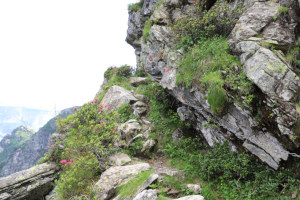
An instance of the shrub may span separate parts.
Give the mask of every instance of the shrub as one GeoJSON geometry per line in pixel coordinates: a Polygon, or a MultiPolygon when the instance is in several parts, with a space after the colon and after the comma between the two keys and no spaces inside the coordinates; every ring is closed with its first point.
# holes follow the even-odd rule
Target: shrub
{"type": "Polygon", "coordinates": [[[88,190],[92,180],[97,178],[101,174],[101,170],[104,169],[107,161],[107,157],[116,150],[112,145],[114,140],[118,137],[117,135],[116,128],[119,121],[119,113],[110,109],[107,105],[99,105],[99,101],[95,100],[93,102],[87,103],[66,119],[62,119],[57,122],[60,134],[67,134],[67,137],[62,141],[56,141],[55,150],[50,160],[57,162],[62,168],[60,180],[57,185],[59,193],[62,199],[66,199],[72,196],[83,194],[89,195],[90,191],[88,190]],[[60,145],[64,145],[65,149],[60,151],[56,146],[60,145]],[[61,128],[66,126],[70,128],[66,130],[61,128]]]}
{"type": "Polygon", "coordinates": [[[129,13],[132,13],[137,12],[142,10],[142,5],[143,7],[144,0],[140,0],[140,2],[134,4],[130,4],[128,5],[128,9],[129,13]]]}
{"type": "Polygon", "coordinates": [[[190,11],[188,15],[177,20],[172,28],[176,40],[179,41],[184,37],[189,36],[192,40],[194,45],[199,40],[204,37],[210,37],[218,35],[225,35],[230,33],[233,28],[239,17],[242,13],[244,9],[241,2],[236,9],[231,9],[226,0],[218,0],[211,9],[205,11],[205,5],[204,7],[199,4],[195,3],[195,9],[190,11]]]}
{"type": "Polygon", "coordinates": [[[154,23],[151,19],[148,19],[145,23],[143,31],[143,38],[146,43],[147,39],[148,41],[150,37],[150,30],[154,23]]]}
{"type": "Polygon", "coordinates": [[[206,147],[201,144],[201,139],[197,138],[183,138],[179,142],[171,143],[165,146],[165,152],[171,159],[171,163],[178,166],[185,171],[187,178],[192,180],[198,178],[203,182],[207,181],[211,184],[206,184],[201,193],[208,199],[255,199],[259,200],[270,199],[289,199],[289,196],[298,188],[296,188],[300,181],[293,177],[293,172],[282,168],[277,171],[268,170],[263,164],[255,162],[255,160],[249,155],[245,153],[230,152],[228,143],[220,144],[215,144],[213,148],[206,147]]]}
{"type": "Polygon", "coordinates": [[[284,14],[288,13],[289,9],[288,7],[283,6],[279,8],[278,9],[278,13],[281,13],[279,14],[283,13],[284,14]]]}

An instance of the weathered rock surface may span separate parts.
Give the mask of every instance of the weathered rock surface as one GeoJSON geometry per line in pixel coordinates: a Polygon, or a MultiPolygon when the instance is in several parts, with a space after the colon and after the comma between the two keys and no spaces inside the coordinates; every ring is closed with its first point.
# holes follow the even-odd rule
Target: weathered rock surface
{"type": "Polygon", "coordinates": [[[0,178],[0,200],[39,200],[44,198],[44,196],[50,192],[52,188],[52,183],[55,179],[54,174],[58,169],[58,166],[54,163],[45,163],[23,171],[21,171],[6,177],[0,178]]]}
{"type": "Polygon", "coordinates": [[[132,94],[131,92],[119,86],[115,86],[117,85],[113,86],[106,92],[101,102],[101,104],[110,106],[112,109],[116,109],[119,108],[120,105],[125,104],[132,104],[137,101],[138,101],[132,94]]]}
{"type": "Polygon", "coordinates": [[[187,184],[186,187],[196,193],[200,193],[202,189],[200,185],[196,184],[187,184]]]}
{"type": "Polygon", "coordinates": [[[130,84],[134,86],[143,85],[143,84],[147,84],[148,80],[147,78],[143,77],[130,77],[130,84]]]}
{"type": "Polygon", "coordinates": [[[95,186],[97,189],[97,195],[99,200],[105,200],[111,198],[114,194],[118,186],[119,186],[125,183],[139,173],[145,171],[150,170],[150,165],[146,163],[142,163],[140,164],[124,166],[115,166],[110,168],[104,172],[102,174],[99,181],[97,182],[95,186]]]}
{"type": "MultiPolygon", "coordinates": [[[[289,7],[290,22],[277,11],[282,5],[278,3],[269,1],[245,1],[244,5],[249,6],[239,19],[228,39],[229,44],[234,53],[239,55],[239,59],[244,66],[246,76],[255,83],[264,95],[265,106],[272,112],[271,116],[275,116],[272,125],[259,121],[246,110],[236,103],[228,105],[227,112],[222,116],[215,115],[211,110],[206,98],[206,94],[195,88],[184,88],[176,86],[176,76],[178,63],[182,56],[183,52],[174,48],[170,26],[177,19],[185,15],[192,6],[187,2],[172,0],[165,0],[163,5],[158,6],[152,15],[145,16],[140,11],[140,15],[144,19],[149,17],[160,22],[152,26],[150,30],[150,37],[147,42],[141,38],[135,38],[141,42],[136,48],[137,52],[137,65],[144,68],[147,74],[170,92],[177,100],[183,104],[177,111],[182,120],[190,123],[206,140],[209,145],[213,146],[215,142],[222,143],[227,140],[232,150],[236,150],[238,145],[245,148],[273,168],[278,169],[280,162],[288,159],[289,152],[300,146],[300,142],[294,130],[299,116],[295,108],[295,101],[300,98],[300,79],[294,69],[285,61],[283,57],[265,47],[261,43],[271,43],[275,46],[283,49],[296,42],[296,24],[299,23],[299,14],[295,14],[299,8],[289,7]]],[[[132,25],[141,21],[135,21],[130,17],[132,25]]],[[[231,5],[236,6],[237,1],[231,5]]],[[[149,0],[144,0],[146,5],[149,0]]]]}
{"type": "Polygon", "coordinates": [[[125,138],[126,142],[128,142],[133,138],[139,133],[142,131],[142,127],[141,126],[136,119],[132,119],[120,125],[118,129],[120,132],[122,136],[122,138],[125,138]]]}
{"type": "Polygon", "coordinates": [[[131,158],[126,154],[122,153],[118,153],[114,154],[110,156],[109,156],[108,160],[108,164],[112,166],[121,166],[125,165],[130,162],[131,162],[131,158]]]}
{"type": "Polygon", "coordinates": [[[173,200],[204,200],[204,197],[200,195],[189,195],[191,196],[186,196],[181,198],[175,199],[173,200]]]}
{"type": "Polygon", "coordinates": [[[132,105],[134,111],[133,114],[138,117],[140,117],[144,115],[147,111],[147,104],[143,103],[145,102],[139,101],[132,105]]]}
{"type": "Polygon", "coordinates": [[[138,194],[133,200],[156,200],[157,198],[157,194],[156,190],[149,189],[151,190],[145,190],[138,194]]]}

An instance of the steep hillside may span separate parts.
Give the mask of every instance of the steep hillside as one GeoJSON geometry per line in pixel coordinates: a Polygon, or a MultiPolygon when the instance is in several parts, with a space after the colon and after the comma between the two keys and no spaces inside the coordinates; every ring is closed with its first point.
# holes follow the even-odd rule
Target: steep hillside
{"type": "Polygon", "coordinates": [[[9,162],[10,158],[11,158],[13,153],[19,148],[23,146],[33,135],[34,134],[34,130],[28,127],[24,126],[20,126],[12,131],[13,132],[9,134],[4,137],[0,142],[0,172],[1,170],[3,165],[5,165],[5,163],[9,162]]]}
{"type": "Polygon", "coordinates": [[[0,106],[0,140],[7,134],[11,133],[15,128],[22,125],[31,127],[35,130],[37,130],[45,124],[48,120],[54,116],[54,113],[50,111],[41,110],[33,109],[18,107],[12,107],[0,106]]]}
{"type": "MultiPolygon", "coordinates": [[[[57,127],[55,123],[56,121],[56,117],[50,120],[41,128],[28,140],[21,145],[21,147],[13,149],[10,153],[9,157],[2,161],[0,171],[0,178],[22,170],[28,169],[36,164],[39,159],[44,156],[44,155],[48,150],[50,146],[50,138],[53,133],[55,133],[57,127]]],[[[63,110],[59,116],[63,117],[67,116],[73,112],[73,108],[63,110]]]]}

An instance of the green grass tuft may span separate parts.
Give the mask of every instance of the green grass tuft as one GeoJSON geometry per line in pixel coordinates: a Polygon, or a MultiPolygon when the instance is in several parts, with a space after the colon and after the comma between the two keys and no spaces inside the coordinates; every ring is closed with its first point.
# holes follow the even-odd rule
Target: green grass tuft
{"type": "Polygon", "coordinates": [[[120,186],[117,190],[117,195],[118,195],[122,198],[134,196],[137,191],[140,185],[142,185],[154,171],[153,169],[151,170],[142,172],[137,175],[137,176],[126,183],[120,186]]]}

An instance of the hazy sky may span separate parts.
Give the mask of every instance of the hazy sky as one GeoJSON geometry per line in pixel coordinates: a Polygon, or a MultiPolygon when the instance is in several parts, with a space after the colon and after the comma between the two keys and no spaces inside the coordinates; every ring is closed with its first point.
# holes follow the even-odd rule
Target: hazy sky
{"type": "Polygon", "coordinates": [[[64,108],[83,104],[93,98],[97,92],[103,80],[104,71],[111,65],[119,66],[123,64],[135,65],[135,56],[133,48],[125,42],[128,18],[127,5],[137,0],[47,0],[0,0],[0,106],[22,106],[26,107],[53,110],[55,103],[58,110],[64,108]]]}

